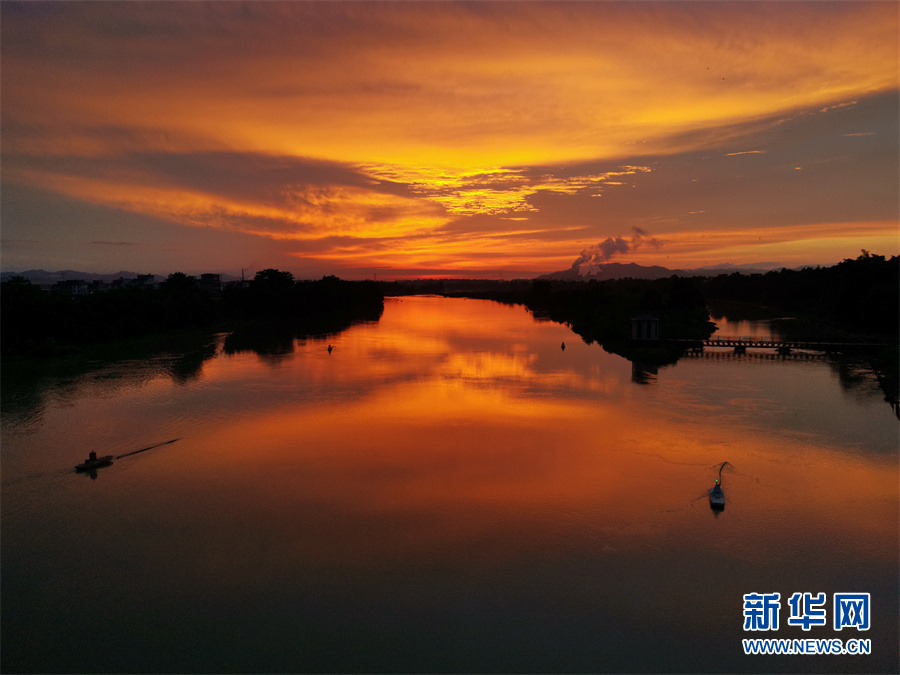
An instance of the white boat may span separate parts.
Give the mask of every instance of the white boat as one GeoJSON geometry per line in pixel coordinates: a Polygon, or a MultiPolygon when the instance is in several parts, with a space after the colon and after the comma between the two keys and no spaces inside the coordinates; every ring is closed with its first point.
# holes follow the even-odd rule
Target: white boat
{"type": "Polygon", "coordinates": [[[709,502],[711,508],[721,510],[725,508],[725,495],[718,481],[717,480],[715,486],[709,489],[709,502]]]}
{"type": "Polygon", "coordinates": [[[114,456],[110,455],[98,458],[95,452],[91,451],[87,460],[81,464],[76,466],[76,471],[85,471],[98,468],[112,464],[114,456]]]}

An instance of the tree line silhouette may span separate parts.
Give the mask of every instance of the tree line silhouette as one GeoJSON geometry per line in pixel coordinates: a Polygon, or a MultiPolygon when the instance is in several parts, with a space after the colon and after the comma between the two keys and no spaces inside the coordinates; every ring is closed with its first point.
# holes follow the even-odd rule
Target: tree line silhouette
{"type": "Polygon", "coordinates": [[[384,294],[397,295],[406,292],[442,292],[523,304],[538,316],[567,324],[587,341],[609,345],[629,340],[631,317],[648,312],[661,320],[665,337],[706,338],[713,330],[706,307],[711,300],[727,300],[806,317],[853,334],[872,337],[873,341],[896,341],[900,324],[900,263],[896,255],[889,259],[863,251],[860,256],[831,267],[779,271],[750,275],[735,273],[713,277],[672,277],[655,280],[627,279],[578,281],[450,282],[425,289],[421,284],[365,281],[350,282],[331,275],[316,281],[295,281],[291,273],[271,268],[260,271],[249,284],[228,286],[218,295],[202,292],[196,279],[177,271],[154,289],[124,288],[77,297],[45,292],[20,276],[0,284],[0,349],[3,355],[53,353],[85,343],[154,334],[168,331],[265,323],[300,327],[308,332],[381,315],[384,294]]]}
{"type": "Polygon", "coordinates": [[[75,350],[80,345],[103,341],[110,341],[182,330],[220,328],[224,331],[251,324],[272,323],[307,330],[347,325],[353,321],[378,318],[383,310],[383,294],[375,281],[350,282],[331,275],[317,281],[295,281],[291,273],[274,269],[259,271],[250,284],[227,287],[218,295],[202,291],[196,279],[180,272],[172,274],[156,288],[123,288],[74,297],[63,293],[45,292],[23,277],[13,277],[0,284],[0,351],[4,356],[58,354],[75,350]]]}
{"type": "Polygon", "coordinates": [[[645,313],[660,320],[662,338],[707,339],[715,330],[707,309],[710,304],[726,302],[742,313],[755,312],[760,319],[789,315],[795,320],[779,322],[778,329],[791,332],[790,339],[887,344],[868,354],[868,359],[888,399],[896,405],[900,388],[900,258],[875,255],[863,250],[860,256],[829,267],[774,271],[763,274],[725,274],[712,277],[672,277],[653,280],[628,278],[607,280],[572,281],[552,280],[480,282],[476,287],[450,282],[432,291],[526,305],[535,315],[568,325],[588,343],[599,342],[606,350],[636,361],[661,365],[677,361],[682,352],[677,345],[631,341],[631,319],[645,313]]]}
{"type": "Polygon", "coordinates": [[[709,304],[727,300],[734,309],[757,313],[759,319],[788,315],[805,320],[797,323],[807,329],[815,325],[831,327],[872,342],[895,342],[900,330],[900,260],[896,255],[890,259],[864,251],[859,257],[828,267],[773,271],[763,274],[732,273],[715,276],[672,276],[654,280],[629,278],[580,281],[562,280],[469,281],[445,280],[386,284],[387,295],[426,292],[486,299],[525,305],[536,315],[569,325],[586,339],[603,342],[630,338],[630,320],[640,314],[651,314],[660,319],[666,337],[691,338],[707,337],[713,329],[707,309],[709,304]]]}
{"type": "Polygon", "coordinates": [[[829,267],[774,271],[761,275],[743,275],[736,273],[708,278],[701,282],[700,289],[709,298],[759,304],[788,313],[814,318],[819,322],[858,335],[896,339],[900,325],[900,259],[896,256],[889,259],[863,250],[860,256],[829,267]]]}

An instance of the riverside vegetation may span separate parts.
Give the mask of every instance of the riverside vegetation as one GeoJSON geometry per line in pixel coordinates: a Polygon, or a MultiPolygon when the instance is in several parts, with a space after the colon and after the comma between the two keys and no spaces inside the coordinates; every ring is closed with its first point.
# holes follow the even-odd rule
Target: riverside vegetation
{"type": "Polygon", "coordinates": [[[535,316],[566,324],[587,343],[599,342],[606,350],[631,359],[663,365],[677,361],[681,349],[670,345],[636,345],[630,340],[631,318],[648,313],[661,320],[663,337],[700,339],[709,337],[715,330],[707,309],[711,304],[724,309],[730,317],[770,319],[787,339],[844,342],[869,342],[889,345],[869,357],[889,400],[897,401],[900,364],[897,345],[900,322],[900,260],[863,252],[832,267],[774,271],[764,274],[725,274],[713,277],[672,277],[654,280],[626,279],[577,281],[525,280],[510,281],[454,280],[393,282],[347,281],[329,275],[318,281],[295,281],[291,273],[274,269],[261,270],[247,287],[227,286],[220,295],[201,292],[195,279],[179,272],[171,275],[156,290],[122,289],[77,298],[45,292],[19,276],[0,284],[2,356],[65,354],[87,344],[193,329],[232,331],[228,348],[239,349],[256,341],[280,343],[294,335],[310,335],[338,331],[359,320],[377,320],[382,313],[384,296],[429,293],[487,299],[526,306],[535,316]]]}
{"type": "Polygon", "coordinates": [[[73,298],[65,294],[44,292],[22,277],[14,277],[0,285],[0,346],[3,356],[47,356],[73,353],[87,345],[193,330],[249,331],[278,329],[299,334],[314,334],[341,330],[356,321],[378,319],[383,311],[383,294],[374,282],[352,282],[329,276],[317,281],[295,281],[291,273],[274,269],[259,271],[247,288],[239,286],[226,287],[219,295],[202,292],[196,280],[180,272],[171,275],[155,289],[118,289],[73,298]]]}
{"type": "Polygon", "coordinates": [[[715,330],[707,307],[715,306],[734,319],[768,319],[786,339],[887,345],[867,352],[867,357],[889,401],[896,405],[900,388],[900,362],[898,344],[900,330],[900,259],[896,256],[889,259],[863,251],[859,257],[828,267],[773,271],[763,274],[730,273],[711,277],[672,277],[654,280],[624,279],[577,281],[546,280],[402,282],[384,285],[386,294],[433,293],[488,299],[525,306],[537,316],[566,324],[587,343],[599,342],[606,350],[636,361],[658,365],[672,364],[682,355],[681,347],[668,344],[639,344],[630,339],[631,319],[645,313],[660,319],[662,338],[707,339],[715,330]]]}

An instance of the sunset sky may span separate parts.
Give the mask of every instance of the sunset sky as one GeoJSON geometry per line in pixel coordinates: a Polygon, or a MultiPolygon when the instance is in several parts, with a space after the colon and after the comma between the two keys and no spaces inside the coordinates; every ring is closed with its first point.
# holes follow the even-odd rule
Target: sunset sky
{"type": "Polygon", "coordinates": [[[898,255],[900,88],[898,2],[248,2],[3,2],[0,110],[2,268],[156,273],[255,272],[268,266],[292,271],[298,278],[440,276],[511,278],[567,269],[578,259],[689,268],[722,263],[831,264],[861,252],[898,255]]]}

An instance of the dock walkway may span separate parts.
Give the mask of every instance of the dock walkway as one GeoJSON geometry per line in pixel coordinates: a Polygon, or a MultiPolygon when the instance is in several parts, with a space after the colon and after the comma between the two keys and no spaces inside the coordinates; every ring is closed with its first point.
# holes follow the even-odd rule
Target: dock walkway
{"type": "Polygon", "coordinates": [[[771,349],[780,354],[789,354],[795,350],[810,350],[828,353],[858,352],[885,347],[890,345],[879,343],[808,341],[802,340],[780,340],[769,337],[739,336],[720,336],[716,335],[706,339],[666,339],[667,342],[683,345],[686,351],[699,351],[706,347],[732,348],[737,353],[744,352],[748,349],[771,349]]]}

